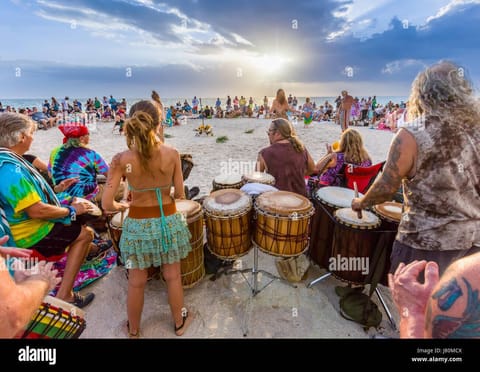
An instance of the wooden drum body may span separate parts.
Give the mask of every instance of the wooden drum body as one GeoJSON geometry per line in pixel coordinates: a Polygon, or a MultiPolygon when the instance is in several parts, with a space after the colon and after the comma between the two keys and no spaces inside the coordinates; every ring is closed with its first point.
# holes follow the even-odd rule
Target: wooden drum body
{"type": "Polygon", "coordinates": [[[374,214],[367,211],[363,211],[362,219],[359,219],[357,213],[350,208],[342,208],[335,211],[334,214],[336,220],[332,248],[332,256],[330,260],[329,268],[333,275],[339,279],[350,283],[359,284],[364,284],[366,278],[371,268],[371,258],[374,251],[377,246],[378,235],[375,231],[380,225],[380,219],[374,214]]]}
{"type": "Polygon", "coordinates": [[[381,284],[388,285],[388,273],[390,269],[390,256],[392,252],[393,246],[397,233],[402,214],[402,204],[395,202],[387,202],[374,206],[373,209],[374,213],[380,218],[381,222],[381,226],[380,226],[382,242],[383,249],[387,249],[387,256],[385,269],[381,280],[381,284]]]}
{"type": "Polygon", "coordinates": [[[296,193],[284,191],[269,191],[258,196],[255,202],[256,220],[256,226],[254,234],[254,240],[257,246],[264,252],[275,256],[286,257],[298,256],[308,248],[310,231],[310,219],[314,212],[312,204],[308,199],[296,193]]]}
{"type": "Polygon", "coordinates": [[[318,188],[314,193],[315,214],[312,218],[309,255],[313,261],[321,267],[328,269],[329,261],[330,260],[335,226],[334,213],[337,209],[351,207],[351,202],[354,197],[354,190],[332,186],[318,188]]]}
{"type": "Polygon", "coordinates": [[[203,240],[204,236],[203,231],[203,213],[201,205],[197,202],[190,200],[175,200],[177,211],[181,213],[186,219],[191,235],[190,243],[192,250],[188,255],[188,256],[181,260],[181,270],[182,284],[184,288],[190,288],[202,280],[205,275],[204,257],[203,248],[203,240]]]}
{"type": "Polygon", "coordinates": [[[205,217],[208,247],[211,252],[218,257],[224,259],[235,259],[248,253],[252,245],[251,238],[251,226],[250,222],[252,213],[252,204],[251,199],[245,192],[235,189],[224,189],[215,191],[205,198],[203,204],[205,217]]]}

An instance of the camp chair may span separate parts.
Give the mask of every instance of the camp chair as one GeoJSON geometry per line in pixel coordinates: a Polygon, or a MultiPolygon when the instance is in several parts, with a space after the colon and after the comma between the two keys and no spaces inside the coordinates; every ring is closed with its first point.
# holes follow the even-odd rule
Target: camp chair
{"type": "Polygon", "coordinates": [[[368,167],[361,167],[355,166],[351,164],[346,164],[344,171],[345,180],[344,178],[345,185],[344,186],[350,189],[354,189],[354,182],[356,182],[358,189],[359,193],[365,193],[371,186],[374,182],[379,173],[382,171],[385,163],[384,161],[368,167]]]}

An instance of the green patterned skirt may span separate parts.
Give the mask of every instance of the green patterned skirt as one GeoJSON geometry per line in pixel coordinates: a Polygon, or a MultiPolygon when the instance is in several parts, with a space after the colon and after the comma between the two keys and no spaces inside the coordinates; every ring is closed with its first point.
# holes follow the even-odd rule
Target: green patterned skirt
{"type": "Polygon", "coordinates": [[[120,250],[127,269],[145,269],[152,266],[158,267],[164,264],[171,264],[179,261],[187,256],[191,250],[190,240],[191,236],[186,220],[179,212],[165,217],[137,219],[126,217],[123,223],[121,239],[120,240],[120,250]]]}

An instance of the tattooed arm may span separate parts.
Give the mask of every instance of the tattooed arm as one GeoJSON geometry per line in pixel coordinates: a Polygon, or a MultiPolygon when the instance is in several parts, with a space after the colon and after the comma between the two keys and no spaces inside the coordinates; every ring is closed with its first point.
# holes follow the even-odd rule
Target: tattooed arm
{"type": "Polygon", "coordinates": [[[402,129],[397,133],[392,142],[382,176],[375,182],[363,198],[352,200],[352,209],[356,211],[391,200],[393,196],[399,188],[403,178],[411,176],[414,169],[415,161],[417,154],[417,146],[414,138],[407,130],[402,129]]]}
{"type": "Polygon", "coordinates": [[[480,282],[479,272],[480,262],[480,252],[463,258],[453,263],[445,272],[440,281],[433,291],[427,306],[424,335],[427,338],[480,338],[480,300],[479,296],[480,282]]]}

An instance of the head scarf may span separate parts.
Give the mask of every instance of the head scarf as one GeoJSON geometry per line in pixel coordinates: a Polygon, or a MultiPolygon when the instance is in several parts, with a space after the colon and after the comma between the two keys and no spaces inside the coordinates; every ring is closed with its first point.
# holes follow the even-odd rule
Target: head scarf
{"type": "Polygon", "coordinates": [[[89,132],[88,128],[84,125],[60,125],[59,128],[60,130],[64,135],[63,143],[66,143],[68,139],[73,138],[79,138],[81,137],[89,134],[89,132]]]}

